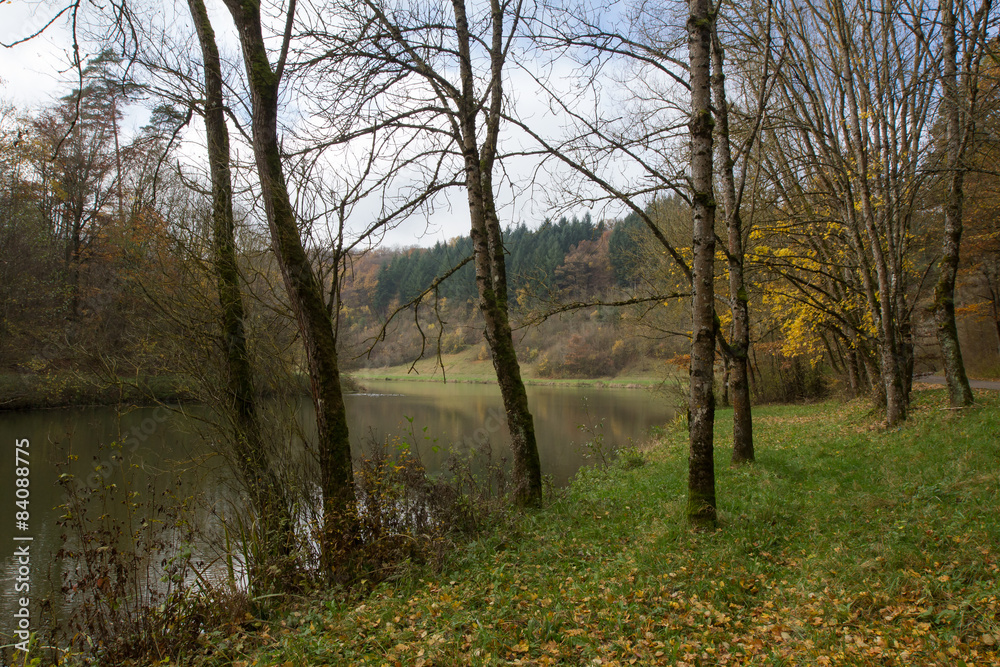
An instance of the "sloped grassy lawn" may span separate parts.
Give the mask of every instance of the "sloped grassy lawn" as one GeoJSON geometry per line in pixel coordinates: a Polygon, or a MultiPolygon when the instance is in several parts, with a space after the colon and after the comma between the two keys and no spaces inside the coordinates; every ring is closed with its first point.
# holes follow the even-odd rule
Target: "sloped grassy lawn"
{"type": "Polygon", "coordinates": [[[758,463],[741,469],[728,468],[728,410],[717,416],[717,469],[722,528],[713,534],[695,534],[684,527],[686,432],[671,429],[645,454],[646,464],[636,469],[587,470],[543,510],[510,521],[471,543],[457,544],[442,572],[414,569],[414,576],[378,587],[370,597],[350,602],[313,601],[262,627],[257,648],[223,652],[235,665],[292,665],[695,664],[1000,665],[1000,395],[979,392],[975,409],[948,411],[943,390],[916,392],[912,418],[902,429],[884,432],[863,402],[761,408],[754,414],[758,463]]]}

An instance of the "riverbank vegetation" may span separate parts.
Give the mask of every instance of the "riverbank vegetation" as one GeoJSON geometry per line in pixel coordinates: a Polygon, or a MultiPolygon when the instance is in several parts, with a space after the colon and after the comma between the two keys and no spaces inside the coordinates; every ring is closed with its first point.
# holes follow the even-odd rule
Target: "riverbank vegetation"
{"type": "MultiPolygon", "coordinates": [[[[206,665],[471,664],[645,664],[1000,665],[1000,479],[997,472],[1000,401],[996,394],[979,393],[976,408],[949,410],[944,389],[916,391],[911,419],[902,428],[885,431],[864,401],[759,408],[758,460],[748,467],[719,467],[720,525],[716,532],[694,532],[685,527],[686,434],[682,428],[666,429],[654,443],[606,468],[583,468],[569,488],[550,495],[543,509],[522,515],[506,514],[498,524],[450,545],[443,559],[408,568],[384,583],[292,602],[271,616],[252,616],[230,635],[206,634],[198,651],[175,655],[177,663],[206,665]]],[[[717,437],[724,440],[727,420],[719,420],[717,437]]]]}
{"type": "Polygon", "coordinates": [[[193,394],[185,387],[184,378],[166,375],[132,378],[118,378],[118,383],[109,383],[105,377],[94,375],[87,377],[75,372],[48,372],[36,374],[0,374],[0,393],[3,410],[20,410],[97,405],[152,405],[161,402],[178,402],[193,399],[193,394]]]}

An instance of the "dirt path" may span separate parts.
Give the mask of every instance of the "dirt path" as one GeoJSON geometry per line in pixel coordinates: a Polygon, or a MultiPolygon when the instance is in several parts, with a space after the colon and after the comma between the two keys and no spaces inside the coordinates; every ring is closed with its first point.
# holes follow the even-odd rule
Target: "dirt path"
{"type": "MultiPolygon", "coordinates": [[[[995,390],[1000,391],[1000,381],[970,380],[970,384],[973,389],[978,389],[995,390]]],[[[918,382],[945,385],[947,380],[942,376],[926,375],[924,376],[914,376],[914,382],[918,382]]]]}

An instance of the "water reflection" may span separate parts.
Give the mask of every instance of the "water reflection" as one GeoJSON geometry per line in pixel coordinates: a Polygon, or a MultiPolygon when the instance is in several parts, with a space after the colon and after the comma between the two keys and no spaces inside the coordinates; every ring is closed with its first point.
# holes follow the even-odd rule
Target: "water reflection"
{"type": "MultiPolygon", "coordinates": [[[[57,522],[65,495],[57,480],[62,472],[71,472],[77,479],[116,480],[127,472],[133,473],[140,508],[151,494],[162,494],[166,484],[180,485],[179,496],[197,492],[201,497],[197,519],[210,530],[218,528],[220,514],[232,512],[231,500],[235,497],[220,457],[214,457],[200,420],[205,411],[197,407],[180,414],[160,408],[140,408],[121,413],[111,408],[95,407],[0,414],[0,436],[9,449],[0,460],[0,488],[6,489],[8,510],[0,513],[0,567],[4,576],[0,588],[0,631],[10,636],[17,599],[24,594],[14,590],[19,566],[14,555],[14,535],[31,535],[30,595],[36,615],[38,599],[61,587],[64,564],[55,557],[64,542],[57,522]],[[13,442],[22,438],[30,438],[30,517],[28,531],[15,530],[13,442]],[[120,460],[111,455],[110,443],[124,443],[120,460]]],[[[368,442],[392,438],[417,452],[430,472],[439,471],[453,447],[462,451],[488,440],[496,456],[509,455],[507,431],[498,387],[490,385],[418,383],[366,382],[366,393],[346,397],[353,452],[358,457],[368,442]]],[[[631,439],[642,439],[650,427],[671,420],[673,413],[660,397],[643,391],[561,387],[529,387],[529,404],[534,416],[542,470],[557,486],[564,485],[585,461],[582,445],[590,436],[577,427],[600,424],[607,445],[624,445],[631,439]]],[[[286,406],[297,418],[307,439],[316,433],[311,403],[307,400],[286,406]]],[[[42,627],[36,617],[32,627],[42,627]]]]}

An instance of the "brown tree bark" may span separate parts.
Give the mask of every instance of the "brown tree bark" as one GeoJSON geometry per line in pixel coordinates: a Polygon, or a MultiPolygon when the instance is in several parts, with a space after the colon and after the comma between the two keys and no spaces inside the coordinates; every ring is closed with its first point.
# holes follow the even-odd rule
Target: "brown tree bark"
{"type": "Polygon", "coordinates": [[[1000,309],[998,309],[997,302],[998,301],[994,300],[993,305],[993,310],[994,326],[997,336],[997,351],[1000,355],[1000,309]]]}
{"type": "Polygon", "coordinates": [[[354,549],[357,537],[357,517],[352,462],[345,408],[342,394],[333,321],[325,303],[321,285],[313,272],[300,237],[284,174],[277,130],[278,96],[295,1],[289,7],[284,46],[276,67],[271,67],[262,33],[260,5],[252,0],[225,0],[239,34],[252,102],[253,148],[273,246],[304,344],[318,429],[317,442],[323,504],[322,556],[324,569],[329,572],[336,570],[343,556],[354,549]]]}
{"type": "Polygon", "coordinates": [[[285,555],[291,547],[293,524],[286,498],[263,445],[257,407],[254,374],[249,355],[245,327],[245,309],[241,290],[234,231],[230,145],[224,110],[223,81],[220,59],[214,32],[203,0],[187,0],[202,51],[205,86],[204,116],[212,189],[212,234],[218,295],[221,312],[222,345],[226,360],[228,399],[224,408],[233,419],[233,456],[265,535],[270,556],[285,555]]]}
{"type": "Polygon", "coordinates": [[[502,8],[498,0],[491,0],[492,38],[491,51],[490,105],[486,120],[486,132],[481,148],[478,144],[476,119],[479,112],[471,54],[471,37],[464,0],[453,0],[459,49],[460,90],[457,99],[460,143],[464,160],[479,304],[486,325],[486,338],[492,352],[493,362],[506,412],[514,461],[515,499],[520,506],[538,506],[542,498],[541,469],[533,423],[514,345],[509,319],[506,267],[502,235],[493,192],[492,175],[496,157],[503,92],[504,37],[502,8]]]}
{"type": "Polygon", "coordinates": [[[943,61],[944,112],[946,127],[948,186],[944,212],[944,230],[942,256],[938,264],[939,276],[935,288],[934,315],[937,337],[940,346],[951,406],[960,407],[972,405],[974,398],[964,366],[955,317],[955,286],[960,256],[965,173],[961,166],[963,155],[962,116],[959,97],[958,66],[958,50],[956,40],[956,19],[954,11],[954,0],[945,0],[943,7],[942,33],[944,46],[943,61]]]}
{"type": "Polygon", "coordinates": [[[857,397],[861,394],[860,386],[858,365],[856,352],[853,350],[848,350],[847,355],[846,363],[845,363],[848,376],[849,385],[852,399],[857,397]]]}
{"type": "Polygon", "coordinates": [[[716,524],[716,510],[714,460],[714,415],[715,409],[713,389],[715,340],[714,273],[715,233],[714,228],[715,204],[713,188],[713,120],[711,108],[711,39],[713,19],[708,0],[689,0],[688,26],[691,98],[692,103],[690,124],[691,150],[690,164],[693,208],[692,319],[693,338],[691,352],[689,406],[689,442],[690,446],[687,518],[696,528],[714,528],[716,524]]]}
{"type": "Polygon", "coordinates": [[[743,228],[734,172],[734,163],[730,142],[727,100],[725,91],[724,56],[721,42],[714,28],[712,34],[712,55],[714,74],[712,78],[712,93],[714,97],[716,114],[715,133],[720,167],[721,191],[726,217],[728,240],[727,256],[729,279],[729,292],[733,322],[728,373],[728,382],[733,408],[733,448],[731,462],[737,464],[754,461],[754,448],[748,368],[750,337],[748,298],[744,278],[743,228]]]}

